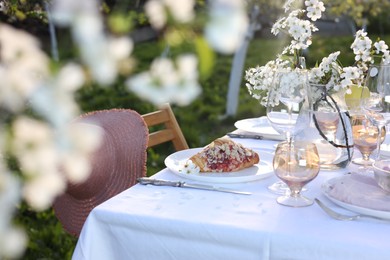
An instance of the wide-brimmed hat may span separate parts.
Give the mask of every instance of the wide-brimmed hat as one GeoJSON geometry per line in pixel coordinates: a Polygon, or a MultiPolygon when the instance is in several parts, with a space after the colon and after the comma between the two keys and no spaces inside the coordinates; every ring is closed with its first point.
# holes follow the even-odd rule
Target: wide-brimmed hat
{"type": "Polygon", "coordinates": [[[75,123],[88,123],[101,128],[103,133],[102,141],[98,149],[91,155],[90,160],[92,170],[87,180],[81,183],[68,183],[67,191],[56,199],[53,206],[56,215],[62,224],[65,230],[74,235],[79,236],[82,227],[88,215],[93,208],[98,205],[135,184],[138,177],[142,177],[146,175],[146,151],[148,140],[148,128],[143,119],[138,113],[132,110],[124,109],[113,109],[111,110],[105,110],[88,113],[75,120],[75,123]]]}

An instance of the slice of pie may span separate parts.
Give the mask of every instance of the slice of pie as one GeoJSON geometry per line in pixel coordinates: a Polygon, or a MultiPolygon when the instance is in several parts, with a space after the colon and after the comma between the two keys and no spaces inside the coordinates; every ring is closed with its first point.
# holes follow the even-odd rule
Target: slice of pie
{"type": "Polygon", "coordinates": [[[259,155],[252,150],[232,141],[231,139],[227,138],[220,138],[215,140],[204,148],[204,149],[190,158],[191,161],[200,168],[200,172],[231,172],[240,170],[246,168],[250,167],[259,162],[259,155]]]}

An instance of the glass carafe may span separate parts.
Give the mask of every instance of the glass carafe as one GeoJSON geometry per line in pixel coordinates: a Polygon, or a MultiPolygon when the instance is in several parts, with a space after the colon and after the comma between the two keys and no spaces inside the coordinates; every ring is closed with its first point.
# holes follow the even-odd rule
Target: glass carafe
{"type": "Polygon", "coordinates": [[[329,94],[325,85],[310,83],[309,102],[304,106],[303,110],[308,110],[310,117],[310,123],[303,131],[296,136],[296,140],[303,140],[310,141],[316,144],[320,159],[320,168],[326,170],[334,170],[346,167],[351,161],[353,153],[353,138],[350,117],[344,99],[344,93],[340,93],[332,95],[329,94]]]}

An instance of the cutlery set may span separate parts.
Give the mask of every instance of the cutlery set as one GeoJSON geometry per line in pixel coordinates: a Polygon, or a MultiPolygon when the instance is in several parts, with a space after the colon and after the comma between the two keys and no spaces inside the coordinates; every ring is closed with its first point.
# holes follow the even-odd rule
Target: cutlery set
{"type": "Polygon", "coordinates": [[[205,190],[222,192],[238,194],[245,195],[251,195],[251,193],[249,192],[235,190],[222,187],[216,187],[211,185],[207,185],[195,183],[189,183],[182,181],[172,181],[157,179],[149,178],[147,177],[137,178],[138,183],[139,183],[143,185],[149,185],[147,184],[158,186],[167,186],[185,188],[200,189],[205,190]]]}

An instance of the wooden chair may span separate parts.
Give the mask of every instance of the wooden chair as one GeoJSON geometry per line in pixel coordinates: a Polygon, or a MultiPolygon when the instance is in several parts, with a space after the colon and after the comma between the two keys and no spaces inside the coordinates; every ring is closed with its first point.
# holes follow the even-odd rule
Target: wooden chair
{"type": "Polygon", "coordinates": [[[178,151],[188,149],[189,147],[173,112],[169,104],[167,103],[162,105],[159,110],[147,114],[141,115],[149,128],[149,137],[148,148],[170,141],[172,141],[175,149],[178,151]],[[151,127],[158,125],[162,125],[166,127],[160,130],[152,131],[151,127]]]}

